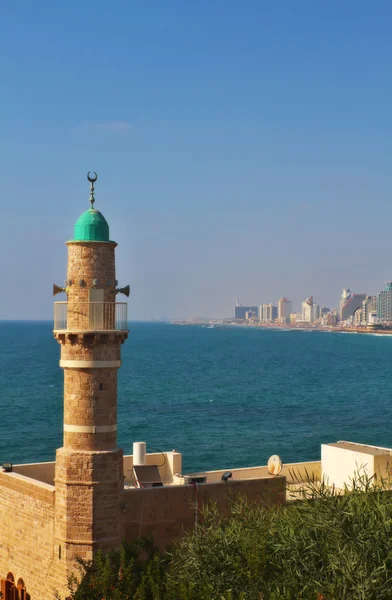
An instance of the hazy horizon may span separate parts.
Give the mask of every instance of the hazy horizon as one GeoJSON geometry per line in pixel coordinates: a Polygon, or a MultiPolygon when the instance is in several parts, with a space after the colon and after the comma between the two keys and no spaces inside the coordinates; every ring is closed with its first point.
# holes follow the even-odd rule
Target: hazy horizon
{"type": "Polygon", "coordinates": [[[89,192],[86,172],[97,171],[96,206],[108,220],[111,238],[117,242],[117,277],[120,287],[130,284],[129,320],[180,319],[198,315],[213,318],[233,316],[237,296],[243,304],[276,303],[281,296],[292,299],[294,312],[300,310],[301,301],[312,294],[316,302],[337,309],[341,288],[349,287],[354,292],[378,293],[392,277],[390,260],[392,204],[391,78],[390,74],[392,5],[384,0],[373,5],[351,1],[299,5],[285,1],[270,5],[251,0],[242,6],[232,0],[223,4],[170,2],[134,4],[85,1],[83,11],[75,0],[62,5],[44,0],[38,4],[4,1],[0,8],[1,121],[2,129],[0,195],[1,220],[0,279],[3,292],[0,304],[0,319],[50,320],[53,313],[52,284],[64,285],[67,255],[65,242],[72,238],[75,221],[88,207],[89,192]]]}

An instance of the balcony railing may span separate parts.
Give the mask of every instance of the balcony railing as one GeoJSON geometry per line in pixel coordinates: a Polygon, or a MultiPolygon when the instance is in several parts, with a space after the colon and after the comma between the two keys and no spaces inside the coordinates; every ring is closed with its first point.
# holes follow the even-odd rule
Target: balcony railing
{"type": "Polygon", "coordinates": [[[83,303],[54,302],[54,330],[61,330],[84,331],[97,331],[118,330],[125,331],[128,329],[127,316],[127,303],[81,302],[83,303]]]}

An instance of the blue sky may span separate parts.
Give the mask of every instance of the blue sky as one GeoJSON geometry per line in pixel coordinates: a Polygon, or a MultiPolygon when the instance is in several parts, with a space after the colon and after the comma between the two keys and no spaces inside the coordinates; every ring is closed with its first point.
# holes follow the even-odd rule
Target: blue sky
{"type": "Polygon", "coordinates": [[[65,241],[71,238],[74,222],[88,206],[87,170],[97,170],[96,204],[110,223],[111,237],[118,242],[117,263],[120,285],[131,284],[130,317],[135,318],[231,315],[237,295],[245,303],[276,302],[281,295],[289,297],[297,310],[302,299],[312,293],[318,303],[337,307],[341,287],[374,294],[392,277],[392,134],[391,113],[392,3],[384,1],[296,2],[232,1],[102,2],[3,0],[0,6],[0,125],[1,289],[0,318],[52,318],[51,285],[65,280],[66,252],[65,241]]]}

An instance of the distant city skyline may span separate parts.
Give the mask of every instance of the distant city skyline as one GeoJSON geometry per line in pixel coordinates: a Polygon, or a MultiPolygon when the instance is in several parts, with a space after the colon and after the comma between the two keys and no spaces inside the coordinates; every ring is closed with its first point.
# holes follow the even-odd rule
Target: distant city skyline
{"type": "Polygon", "coordinates": [[[223,4],[170,2],[150,5],[120,2],[118,11],[102,1],[85,0],[83,12],[76,0],[62,3],[5,0],[0,7],[0,41],[2,138],[0,190],[1,224],[0,247],[1,319],[52,319],[53,312],[52,284],[64,282],[67,255],[64,243],[71,237],[76,220],[88,206],[87,170],[97,170],[96,205],[110,223],[111,237],[121,245],[117,263],[118,285],[130,284],[129,319],[186,318],[194,314],[214,318],[231,315],[238,294],[244,303],[273,302],[287,296],[298,311],[304,298],[313,295],[317,303],[337,308],[342,287],[375,295],[392,276],[390,226],[392,215],[392,126],[390,115],[392,84],[390,73],[392,4],[382,0],[375,5],[344,2],[294,4],[286,0],[271,5],[251,0],[243,6],[231,0],[223,4]]]}
{"type": "MultiPolygon", "coordinates": [[[[367,296],[370,294],[358,292],[353,292],[353,294],[349,288],[342,288],[337,301],[334,306],[329,306],[312,295],[311,296],[303,297],[298,306],[294,305],[290,298],[281,297],[278,299],[268,299],[268,302],[263,301],[258,304],[254,302],[252,303],[242,303],[240,297],[237,297],[235,307],[248,307],[252,309],[256,306],[267,304],[275,305],[279,314],[279,304],[283,302],[285,304],[289,307],[289,313],[302,312],[304,303],[310,300],[312,305],[314,303],[320,308],[328,308],[328,311],[333,310],[340,314],[342,306],[342,298],[345,298],[344,292],[348,292],[347,298],[352,295],[357,296],[367,296]]],[[[285,312],[282,306],[283,311],[285,312]]]]}
{"type": "Polygon", "coordinates": [[[337,308],[318,304],[312,295],[303,300],[300,311],[294,310],[290,299],[284,297],[280,298],[276,304],[270,303],[264,303],[249,305],[241,303],[238,296],[234,310],[234,315],[224,322],[239,324],[240,322],[252,325],[274,324],[293,327],[300,327],[312,324],[317,327],[340,327],[369,328],[373,331],[375,327],[390,331],[392,327],[392,281],[387,281],[384,288],[375,294],[353,291],[347,287],[342,289],[337,308]]]}

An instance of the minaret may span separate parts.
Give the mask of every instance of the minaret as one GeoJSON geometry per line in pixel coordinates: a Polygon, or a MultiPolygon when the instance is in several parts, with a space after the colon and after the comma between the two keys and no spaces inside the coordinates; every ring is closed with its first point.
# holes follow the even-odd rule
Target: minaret
{"type": "Polygon", "coordinates": [[[94,208],[94,184],[98,177],[88,175],[91,190],[90,199],[91,207],[78,220],[75,226],[73,240],[68,241],[68,265],[66,287],[59,290],[67,292],[67,302],[55,303],[55,318],[54,335],[61,345],[60,365],[64,371],[64,430],[63,447],[57,450],[55,478],[55,556],[67,569],[77,555],[89,560],[97,549],[108,550],[119,546],[121,539],[119,528],[119,494],[123,486],[123,453],[117,446],[117,371],[121,364],[121,345],[127,337],[127,304],[115,302],[117,292],[129,293],[129,287],[122,290],[116,289],[115,260],[116,242],[110,241],[108,223],[100,212],[94,208]]]}

